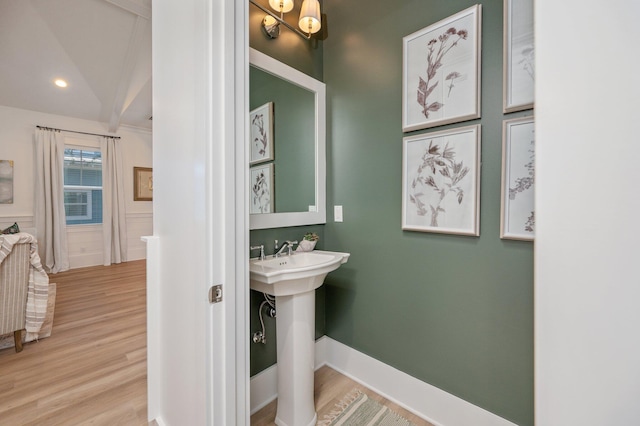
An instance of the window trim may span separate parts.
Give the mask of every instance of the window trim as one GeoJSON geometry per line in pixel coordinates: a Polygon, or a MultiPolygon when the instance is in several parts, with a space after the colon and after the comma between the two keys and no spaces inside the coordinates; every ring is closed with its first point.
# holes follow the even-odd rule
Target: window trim
{"type": "MultiPolygon", "coordinates": [[[[76,226],[95,225],[100,226],[104,223],[102,219],[100,222],[78,223],[68,223],[75,221],[91,221],[93,218],[93,202],[92,191],[103,190],[103,185],[98,186],[76,185],[65,185],[63,179],[63,192],[85,192],[87,195],[87,215],[75,216],[67,216],[65,211],[65,226],[76,226]]],[[[65,149],[85,151],[90,152],[100,152],[100,166],[101,182],[102,180],[103,173],[102,150],[98,147],[93,147],[85,145],[79,145],[71,143],[65,143],[65,149]]],[[[63,198],[63,206],[72,205],[85,205],[85,203],[75,203],[69,204],[65,203],[63,198]]],[[[66,173],[66,165],[63,165],[63,169],[66,173]]]]}

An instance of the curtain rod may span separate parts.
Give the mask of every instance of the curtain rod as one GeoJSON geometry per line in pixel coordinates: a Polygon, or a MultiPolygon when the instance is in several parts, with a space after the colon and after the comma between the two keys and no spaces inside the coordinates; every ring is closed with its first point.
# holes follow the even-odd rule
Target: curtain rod
{"type": "Polygon", "coordinates": [[[92,133],[77,131],[61,129],[42,126],[35,126],[39,129],[48,130],[61,131],[79,134],[90,135],[104,137],[112,138],[117,139],[121,139],[121,137],[101,134],[92,133]]]}

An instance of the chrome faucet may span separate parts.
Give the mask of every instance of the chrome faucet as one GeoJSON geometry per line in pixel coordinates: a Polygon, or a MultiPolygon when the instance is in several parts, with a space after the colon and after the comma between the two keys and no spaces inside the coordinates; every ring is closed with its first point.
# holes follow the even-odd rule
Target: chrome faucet
{"type": "Polygon", "coordinates": [[[286,248],[288,251],[288,255],[290,256],[292,255],[292,251],[293,245],[298,244],[297,240],[292,241],[288,240],[286,240],[276,251],[274,255],[274,257],[280,257],[286,248]]]}
{"type": "Polygon", "coordinates": [[[261,245],[257,246],[250,246],[250,250],[255,250],[259,249],[260,251],[260,258],[261,260],[265,260],[264,245],[261,245]]]}

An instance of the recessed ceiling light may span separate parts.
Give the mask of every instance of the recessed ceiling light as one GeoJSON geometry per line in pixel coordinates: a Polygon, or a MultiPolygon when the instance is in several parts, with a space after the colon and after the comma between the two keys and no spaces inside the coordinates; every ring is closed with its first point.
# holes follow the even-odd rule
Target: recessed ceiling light
{"type": "Polygon", "coordinates": [[[56,79],[54,82],[56,86],[63,88],[65,88],[69,85],[68,84],[65,80],[61,79],[56,79]]]}

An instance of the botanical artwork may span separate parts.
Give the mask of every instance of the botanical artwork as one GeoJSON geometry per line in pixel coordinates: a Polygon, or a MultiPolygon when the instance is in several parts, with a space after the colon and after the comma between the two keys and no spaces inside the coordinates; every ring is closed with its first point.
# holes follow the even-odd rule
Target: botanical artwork
{"type": "Polygon", "coordinates": [[[471,235],[479,235],[479,179],[480,135],[479,126],[470,126],[462,128],[404,138],[403,163],[403,229],[410,230],[471,235]]]}
{"type": "Polygon", "coordinates": [[[533,108],[534,100],[535,77],[534,44],[533,0],[504,0],[504,112],[510,112],[533,108]]]}
{"type": "Polygon", "coordinates": [[[251,139],[250,160],[250,164],[256,164],[274,159],[273,140],[273,103],[269,102],[255,109],[250,112],[250,120],[251,128],[250,135],[251,139]]]}
{"type": "MultiPolygon", "coordinates": [[[[426,73],[426,81],[419,74],[419,81],[417,93],[417,101],[422,108],[422,113],[427,120],[430,112],[437,112],[445,105],[435,100],[429,100],[439,82],[436,78],[441,67],[445,55],[453,48],[457,46],[459,42],[467,41],[468,31],[465,29],[456,30],[453,26],[436,39],[430,40],[428,44],[427,66],[426,73]]],[[[447,93],[447,98],[450,98],[452,90],[454,86],[454,80],[462,75],[456,71],[451,71],[444,80],[450,81],[447,93]]]]}
{"type": "Polygon", "coordinates": [[[13,174],[14,162],[11,160],[0,160],[0,204],[13,204],[13,174]]]}
{"type": "Polygon", "coordinates": [[[250,214],[273,213],[272,203],[274,188],[273,182],[274,170],[273,162],[269,164],[250,168],[251,199],[250,208],[250,214]]]}
{"type": "Polygon", "coordinates": [[[527,117],[510,120],[505,120],[503,130],[503,156],[502,187],[501,238],[532,240],[535,234],[535,210],[534,206],[535,176],[535,144],[534,121],[533,117],[527,117]]]}
{"type": "Polygon", "coordinates": [[[472,119],[480,117],[480,57],[479,53],[480,39],[480,21],[481,5],[476,5],[446,19],[403,38],[404,55],[403,70],[403,131],[409,131],[472,119]]]}

